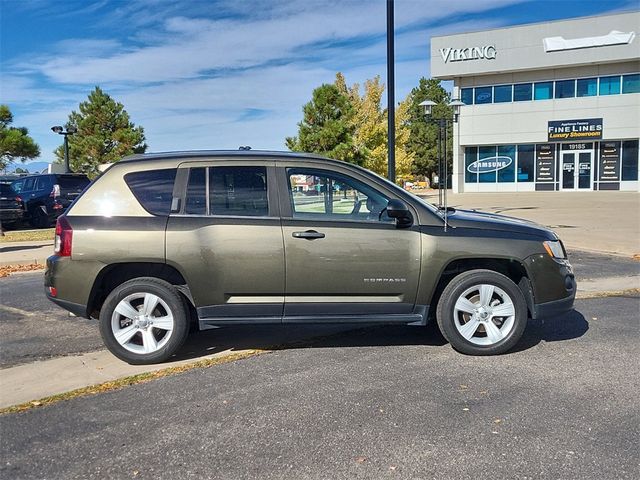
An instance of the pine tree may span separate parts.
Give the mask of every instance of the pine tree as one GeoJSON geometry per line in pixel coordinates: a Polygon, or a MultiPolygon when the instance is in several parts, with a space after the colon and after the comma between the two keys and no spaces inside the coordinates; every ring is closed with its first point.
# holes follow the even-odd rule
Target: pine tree
{"type": "MultiPolygon", "coordinates": [[[[438,103],[433,109],[433,117],[451,117],[451,108],[447,105],[450,100],[450,95],[441,85],[439,80],[423,78],[419,80],[419,85],[410,92],[409,99],[407,124],[410,132],[406,143],[408,152],[414,155],[414,174],[430,176],[438,172],[438,154],[437,150],[438,126],[432,123],[428,123],[419,104],[426,99],[438,103]]],[[[449,164],[449,171],[451,171],[452,157],[452,130],[450,125],[447,130],[447,160],[449,164]]]]}
{"type": "MultiPolygon", "coordinates": [[[[89,94],[88,100],[79,104],[79,112],[73,111],[69,116],[67,127],[72,126],[77,129],[77,133],[69,136],[69,153],[71,170],[75,172],[82,172],[92,177],[99,173],[98,165],[116,162],[125,156],[135,153],[144,153],[147,147],[143,128],[132,123],[123,105],[112,98],[98,86],[89,94]]],[[[64,151],[62,145],[54,151],[58,162],[64,161],[64,151]]]]}
{"type": "Polygon", "coordinates": [[[8,105],[0,105],[0,169],[5,169],[9,163],[17,159],[23,161],[39,157],[40,153],[39,147],[29,135],[27,128],[21,127],[12,127],[13,120],[13,116],[8,105]]]}
{"type": "Polygon", "coordinates": [[[286,146],[293,151],[309,152],[316,153],[332,158],[362,165],[364,157],[355,147],[353,136],[354,128],[351,119],[353,112],[353,107],[348,97],[335,84],[324,84],[313,91],[312,100],[303,106],[303,120],[298,123],[298,136],[285,138],[286,146]]]}

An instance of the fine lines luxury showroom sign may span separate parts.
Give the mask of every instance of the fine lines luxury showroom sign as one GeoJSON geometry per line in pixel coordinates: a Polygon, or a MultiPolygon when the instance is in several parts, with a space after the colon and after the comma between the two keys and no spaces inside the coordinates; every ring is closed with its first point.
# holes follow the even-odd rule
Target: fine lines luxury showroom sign
{"type": "Polygon", "coordinates": [[[603,129],[603,118],[593,118],[591,119],[565,120],[557,121],[548,121],[548,142],[556,142],[576,140],[597,140],[602,139],[603,129]]]}

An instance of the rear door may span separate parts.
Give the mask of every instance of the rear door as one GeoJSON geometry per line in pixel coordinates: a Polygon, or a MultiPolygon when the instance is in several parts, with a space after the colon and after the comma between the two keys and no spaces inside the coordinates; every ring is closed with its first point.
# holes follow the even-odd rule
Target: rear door
{"type": "Polygon", "coordinates": [[[284,253],[275,182],[273,178],[273,162],[251,161],[246,162],[217,160],[209,163],[189,162],[182,164],[178,171],[173,209],[168,222],[166,236],[167,262],[179,269],[187,281],[201,320],[206,324],[272,322],[281,322],[284,298],[284,253]]]}
{"type": "Polygon", "coordinates": [[[395,318],[404,322],[414,312],[421,260],[421,234],[416,226],[404,229],[396,228],[395,221],[386,216],[385,208],[392,194],[380,186],[373,185],[353,172],[292,166],[278,169],[282,184],[280,190],[287,193],[282,198],[283,230],[286,258],[285,322],[314,321],[389,321],[395,318]]]}

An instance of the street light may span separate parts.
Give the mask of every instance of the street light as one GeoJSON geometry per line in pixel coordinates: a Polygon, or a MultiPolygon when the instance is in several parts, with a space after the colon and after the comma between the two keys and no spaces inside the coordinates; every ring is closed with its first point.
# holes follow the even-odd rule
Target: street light
{"type": "Polygon", "coordinates": [[[447,127],[458,122],[461,106],[466,105],[457,98],[447,104],[452,110],[452,115],[434,117],[432,108],[438,104],[430,100],[426,100],[420,103],[427,122],[438,125],[438,149],[439,209],[443,210],[444,224],[444,230],[447,231],[447,199],[448,167],[446,159],[447,155],[447,127]],[[444,189],[443,186],[443,177],[444,179],[444,189]]]}
{"type": "Polygon", "coordinates": [[[77,133],[77,128],[71,125],[67,127],[66,132],[62,126],[54,126],[50,128],[53,132],[64,136],[64,153],[65,169],[65,173],[70,173],[71,171],[69,163],[69,157],[68,136],[77,133]]]}

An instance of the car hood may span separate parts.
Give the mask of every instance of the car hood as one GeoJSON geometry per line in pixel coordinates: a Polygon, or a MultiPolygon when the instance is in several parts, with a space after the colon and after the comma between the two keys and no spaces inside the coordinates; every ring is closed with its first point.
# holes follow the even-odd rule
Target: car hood
{"type": "Polygon", "coordinates": [[[492,213],[467,210],[456,210],[448,213],[447,219],[450,226],[457,228],[467,228],[508,232],[533,236],[547,240],[558,240],[557,235],[550,229],[531,221],[492,213]]]}

